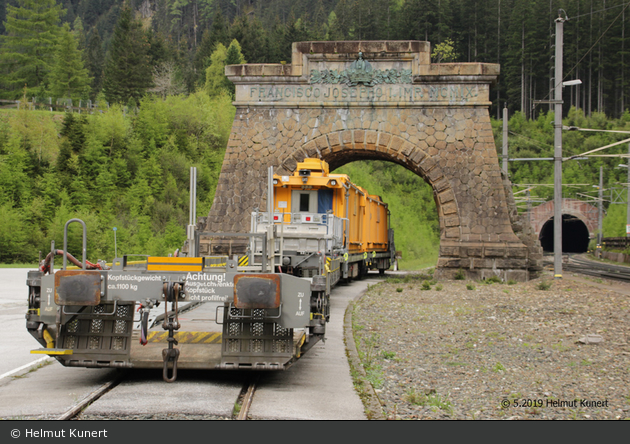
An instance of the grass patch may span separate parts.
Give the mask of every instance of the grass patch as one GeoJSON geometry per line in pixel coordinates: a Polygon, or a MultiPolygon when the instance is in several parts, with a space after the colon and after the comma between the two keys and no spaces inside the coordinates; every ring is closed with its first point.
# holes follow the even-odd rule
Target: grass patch
{"type": "Polygon", "coordinates": [[[550,289],[552,284],[552,282],[550,281],[542,281],[536,285],[536,289],[543,291],[546,291],[550,289]]]}
{"type": "Polygon", "coordinates": [[[359,338],[355,336],[355,341],[358,354],[366,374],[367,380],[374,388],[381,388],[384,382],[383,377],[382,367],[378,361],[377,357],[380,355],[375,350],[378,346],[379,337],[377,334],[373,334],[368,337],[359,338]]]}
{"type": "Polygon", "coordinates": [[[449,400],[442,397],[433,390],[429,391],[429,393],[424,393],[418,392],[414,389],[410,389],[405,396],[405,400],[410,403],[414,405],[425,406],[430,406],[448,412],[449,414],[452,413],[453,408],[449,400]]]}
{"type": "MultiPolygon", "coordinates": [[[[33,264],[0,264],[0,268],[24,268],[35,269],[39,267],[39,264],[35,263],[33,264]]],[[[56,265],[55,268],[59,268],[56,265]]]]}
{"type": "Polygon", "coordinates": [[[383,351],[381,351],[381,355],[383,358],[384,359],[391,360],[395,358],[395,352],[383,351]]]}
{"type": "Polygon", "coordinates": [[[492,370],[496,373],[503,372],[506,370],[504,366],[499,362],[498,362],[493,366],[492,370]]]}
{"type": "Polygon", "coordinates": [[[494,275],[492,277],[484,279],[482,282],[486,284],[490,285],[494,283],[501,283],[502,285],[503,281],[498,276],[494,275]]]}
{"type": "Polygon", "coordinates": [[[47,360],[42,362],[36,366],[33,367],[29,369],[26,373],[18,375],[11,376],[12,379],[17,379],[26,378],[29,374],[34,372],[41,368],[42,368],[51,364],[56,361],[52,360],[47,360]]]}

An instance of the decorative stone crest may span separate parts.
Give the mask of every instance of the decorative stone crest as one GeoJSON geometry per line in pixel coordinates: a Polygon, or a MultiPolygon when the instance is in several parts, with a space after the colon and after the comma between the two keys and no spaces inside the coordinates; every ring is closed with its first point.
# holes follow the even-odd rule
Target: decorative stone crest
{"type": "Polygon", "coordinates": [[[348,69],[341,72],[334,70],[311,70],[310,84],[344,84],[353,87],[359,84],[372,87],[378,84],[392,84],[401,83],[408,84],[412,83],[412,70],[401,70],[391,69],[383,70],[374,70],[369,62],[363,58],[363,53],[359,52],[358,59],[353,62],[348,69]]]}

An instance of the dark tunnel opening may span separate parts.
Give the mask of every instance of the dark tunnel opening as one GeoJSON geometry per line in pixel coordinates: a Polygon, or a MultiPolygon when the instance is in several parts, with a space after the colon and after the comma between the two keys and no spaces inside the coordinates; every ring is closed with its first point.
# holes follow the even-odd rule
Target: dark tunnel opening
{"type": "MultiPolygon", "coordinates": [[[[562,251],[565,253],[583,253],[588,250],[589,238],[589,231],[583,221],[576,217],[571,215],[562,215],[562,251]]],[[[554,220],[552,216],[543,226],[539,235],[539,239],[544,252],[554,252],[554,220]]]]}

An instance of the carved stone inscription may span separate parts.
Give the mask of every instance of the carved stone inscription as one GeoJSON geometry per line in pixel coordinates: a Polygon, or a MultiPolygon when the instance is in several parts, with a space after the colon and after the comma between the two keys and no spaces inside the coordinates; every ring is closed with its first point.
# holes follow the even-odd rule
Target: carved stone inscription
{"type": "Polygon", "coordinates": [[[399,84],[401,85],[386,85],[370,87],[366,86],[322,85],[298,86],[287,85],[277,86],[248,86],[248,100],[264,102],[332,102],[376,102],[380,103],[393,102],[408,102],[412,104],[418,102],[436,102],[440,101],[461,102],[477,101],[480,96],[480,85],[457,85],[453,84],[423,85],[399,84]]]}

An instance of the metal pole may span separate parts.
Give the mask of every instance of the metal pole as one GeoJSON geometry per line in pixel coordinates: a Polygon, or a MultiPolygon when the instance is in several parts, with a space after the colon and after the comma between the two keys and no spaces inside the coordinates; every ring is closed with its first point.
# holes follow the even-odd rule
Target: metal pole
{"type": "Polygon", "coordinates": [[[267,201],[268,223],[267,240],[268,244],[267,251],[267,261],[269,261],[268,269],[274,271],[275,263],[275,227],[273,218],[274,202],[273,165],[268,168],[268,185],[267,201]]]}
{"type": "Polygon", "coordinates": [[[563,24],[565,19],[559,17],[555,20],[556,24],[555,55],[555,71],[554,75],[555,91],[554,104],[555,102],[554,135],[554,278],[558,279],[562,279],[562,105],[563,53],[563,24]]]}
{"type": "Polygon", "coordinates": [[[531,226],[531,214],[532,208],[530,192],[529,188],[526,192],[527,204],[527,214],[528,222],[531,226]]]}
{"type": "Polygon", "coordinates": [[[190,192],[189,215],[189,224],[187,228],[188,248],[188,257],[196,257],[197,253],[196,249],[195,234],[196,205],[196,193],[197,171],[196,167],[190,167],[190,192]]]}
{"type": "Polygon", "coordinates": [[[502,168],[505,175],[507,178],[508,170],[508,115],[507,104],[504,104],[503,113],[503,134],[502,151],[503,159],[502,168]]]}
{"type": "MultiPolygon", "coordinates": [[[[630,237],[630,156],[628,159],[628,183],[627,214],[626,236],[630,238],[630,237]]],[[[630,155],[630,143],[628,146],[628,151],[630,155]]]]}
{"type": "Polygon", "coordinates": [[[598,199],[599,201],[597,207],[598,211],[597,220],[597,245],[598,247],[602,245],[602,221],[604,214],[604,167],[599,167],[599,188],[598,199]]]}

